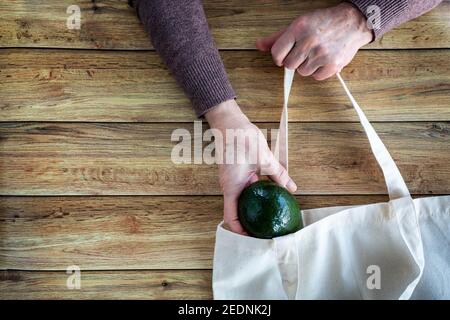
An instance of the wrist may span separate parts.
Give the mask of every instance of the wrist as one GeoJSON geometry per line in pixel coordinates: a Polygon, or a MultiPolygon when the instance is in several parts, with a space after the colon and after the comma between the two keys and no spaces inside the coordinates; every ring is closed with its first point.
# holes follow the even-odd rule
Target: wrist
{"type": "Polygon", "coordinates": [[[231,99],[223,102],[217,105],[212,108],[204,115],[209,124],[211,128],[224,129],[228,127],[232,127],[232,124],[238,121],[240,122],[244,118],[248,120],[244,113],[243,113],[235,100],[231,99]]]}
{"type": "Polygon", "coordinates": [[[337,10],[339,11],[342,16],[346,17],[346,20],[350,21],[353,25],[353,29],[359,34],[359,39],[361,47],[373,41],[374,39],[374,35],[373,30],[369,27],[366,16],[361,12],[359,8],[348,2],[344,2],[336,6],[337,10]]]}

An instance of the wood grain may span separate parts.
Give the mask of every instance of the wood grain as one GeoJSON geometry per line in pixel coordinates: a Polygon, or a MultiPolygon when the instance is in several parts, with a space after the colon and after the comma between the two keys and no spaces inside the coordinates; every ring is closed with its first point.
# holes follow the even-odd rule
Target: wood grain
{"type": "MultiPolygon", "coordinates": [[[[171,160],[172,148],[180,142],[177,135],[172,143],[171,136],[175,129],[183,129],[192,136],[200,132],[200,127],[195,133],[193,124],[130,124],[68,123],[1,123],[0,128],[0,193],[4,195],[153,195],[218,195],[220,191],[217,181],[217,171],[214,165],[194,164],[194,158],[190,164],[174,164],[171,160]]],[[[290,127],[290,158],[291,176],[298,182],[301,194],[385,194],[385,185],[381,173],[369,149],[368,144],[359,124],[353,123],[292,123],[290,127]]],[[[448,193],[450,189],[450,154],[448,150],[450,135],[449,122],[415,122],[411,123],[376,123],[375,127],[392,153],[412,193],[448,193]]],[[[278,124],[259,124],[262,129],[278,129],[278,124]]]]}
{"type": "MultiPolygon", "coordinates": [[[[216,225],[222,220],[222,196],[192,196],[188,197],[172,196],[146,197],[135,196],[133,197],[0,197],[0,269],[41,270],[66,270],[67,266],[76,265],[84,270],[145,269],[200,269],[211,268],[216,225]]],[[[298,201],[303,209],[342,205],[352,205],[373,203],[387,201],[387,196],[297,196],[298,201]]]]}
{"type": "Polygon", "coordinates": [[[158,271],[148,271],[144,270],[136,271],[131,270],[123,271],[104,271],[94,272],[81,270],[81,288],[69,290],[65,284],[69,275],[62,271],[57,272],[27,271],[11,271],[0,271],[0,300],[7,299],[30,299],[34,300],[39,299],[63,300],[70,299],[153,299],[212,299],[211,278],[212,274],[211,270],[158,271]]]}
{"type": "MultiPolygon", "coordinates": [[[[195,117],[189,102],[155,53],[143,52],[112,52],[60,50],[6,50],[0,50],[0,121],[76,121],[127,122],[180,122],[193,121],[195,117]]],[[[450,50],[421,50],[417,51],[361,51],[342,74],[371,121],[450,121],[450,50]]],[[[232,83],[238,95],[238,102],[252,121],[261,122],[279,122],[282,101],[282,70],[275,66],[268,55],[256,52],[240,51],[222,53],[232,83]]],[[[290,99],[290,121],[356,121],[357,117],[336,78],[321,82],[297,76],[290,99]]]]}
{"type": "MultiPolygon", "coordinates": [[[[148,37],[126,0],[50,0],[42,2],[13,0],[0,2],[0,243],[0,299],[212,299],[211,274],[215,229],[222,218],[222,204],[215,165],[174,165],[169,159],[174,143],[169,137],[175,128],[186,128],[192,133],[194,116],[188,101],[152,48],[148,37]],[[77,264],[82,270],[82,290],[67,290],[66,267],[77,264]],[[66,28],[67,7],[75,4],[81,7],[82,26],[79,31],[66,28]]],[[[450,66],[450,50],[432,50],[436,48],[450,48],[450,0],[444,0],[439,8],[399,27],[364,49],[426,49],[422,50],[362,50],[342,73],[357,99],[374,125],[396,160],[412,194],[450,194],[450,66]]],[[[386,201],[384,181],[359,125],[355,114],[335,79],[323,82],[297,78],[290,101],[290,154],[291,174],[301,188],[296,196],[303,209],[342,205],[366,204],[386,201]]],[[[248,116],[262,128],[276,128],[282,100],[282,71],[274,66],[269,55],[254,51],[254,40],[287,26],[297,15],[335,4],[339,0],[295,1],[273,0],[205,0],[204,5],[209,24],[239,98],[239,103],[248,116]]]]}
{"type": "MultiPolygon", "coordinates": [[[[151,49],[150,42],[133,9],[129,8],[126,0],[104,0],[100,1],[76,0],[48,0],[43,3],[21,0],[2,1],[0,8],[2,15],[0,22],[0,47],[44,47],[102,49],[151,49]],[[79,5],[81,12],[81,29],[72,31],[66,27],[66,20],[70,15],[65,12],[70,5],[79,5]]],[[[336,0],[296,1],[270,0],[250,0],[246,1],[232,0],[207,0],[204,5],[209,24],[218,47],[222,49],[254,49],[256,39],[268,35],[289,25],[295,17],[315,9],[327,7],[341,2],[336,0]]],[[[450,48],[450,0],[445,0],[438,8],[420,17],[397,28],[369,47],[374,48],[450,48]]]]}

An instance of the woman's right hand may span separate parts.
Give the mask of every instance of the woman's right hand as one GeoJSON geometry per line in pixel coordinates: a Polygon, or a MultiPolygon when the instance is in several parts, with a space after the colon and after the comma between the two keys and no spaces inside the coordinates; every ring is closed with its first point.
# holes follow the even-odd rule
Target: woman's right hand
{"type": "Polygon", "coordinates": [[[319,9],[302,15],[293,21],[289,27],[257,41],[257,47],[263,51],[270,51],[276,65],[285,67],[292,70],[296,70],[302,76],[312,76],[317,80],[322,80],[332,77],[350,63],[360,48],[373,40],[373,30],[369,28],[366,18],[358,8],[351,4],[345,2],[329,8],[319,9]]]}
{"type": "Polygon", "coordinates": [[[258,176],[261,172],[269,176],[273,181],[286,188],[292,193],[296,191],[297,187],[284,168],[273,155],[262,132],[253,124],[249,120],[240,109],[235,100],[229,100],[216,106],[206,113],[205,117],[209,123],[215,137],[216,159],[219,165],[219,180],[224,198],[224,223],[231,231],[242,234],[246,234],[238,218],[238,198],[245,187],[258,180],[258,176]]]}

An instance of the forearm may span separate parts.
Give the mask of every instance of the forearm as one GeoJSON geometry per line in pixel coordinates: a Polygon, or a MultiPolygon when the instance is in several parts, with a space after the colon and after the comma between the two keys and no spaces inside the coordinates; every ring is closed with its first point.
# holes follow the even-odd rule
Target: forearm
{"type": "Polygon", "coordinates": [[[235,94],[229,81],[220,56],[210,33],[202,5],[201,0],[133,0],[133,5],[136,9],[141,20],[150,36],[153,45],[191,101],[197,116],[201,116],[211,108],[227,100],[235,98],[235,94]]]}
{"type": "Polygon", "coordinates": [[[353,3],[368,19],[373,14],[369,7],[374,5],[380,7],[380,28],[374,28],[374,32],[375,38],[379,38],[385,33],[398,26],[423,14],[437,6],[443,0],[347,0],[346,2],[353,3]]]}

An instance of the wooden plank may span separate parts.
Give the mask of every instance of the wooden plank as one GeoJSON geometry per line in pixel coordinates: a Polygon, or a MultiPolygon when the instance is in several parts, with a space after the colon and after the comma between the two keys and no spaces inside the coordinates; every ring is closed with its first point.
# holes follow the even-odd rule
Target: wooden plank
{"type": "MultiPolygon", "coordinates": [[[[132,197],[0,197],[0,236],[2,240],[0,250],[0,269],[41,270],[66,270],[67,266],[76,265],[83,270],[153,269],[203,269],[212,267],[212,261],[215,231],[217,224],[222,220],[222,198],[218,196],[209,196],[186,197],[174,196],[146,197],[136,196],[132,197]]],[[[302,209],[340,205],[352,205],[373,203],[387,201],[387,196],[297,196],[302,209]]]]}
{"type": "MultiPolygon", "coordinates": [[[[0,47],[48,47],[102,49],[151,49],[150,42],[133,9],[129,8],[126,0],[109,0],[99,1],[77,0],[49,0],[42,3],[23,0],[2,1],[0,8],[2,15],[0,26],[2,33],[0,37],[0,47]],[[66,20],[70,15],[65,12],[70,5],[79,5],[81,12],[81,28],[77,30],[69,30],[66,26],[66,20]]],[[[205,9],[211,30],[219,48],[226,49],[254,49],[256,39],[288,26],[297,16],[315,9],[331,6],[341,1],[335,0],[298,1],[268,0],[228,1],[218,0],[206,0],[205,9]]],[[[399,27],[369,47],[375,48],[450,48],[450,0],[444,0],[439,8],[399,27]]]]}
{"type": "Polygon", "coordinates": [[[212,274],[211,270],[162,271],[134,271],[130,270],[122,271],[108,271],[94,272],[81,270],[81,288],[69,290],[66,284],[68,275],[63,271],[58,272],[26,271],[0,271],[0,300],[7,299],[21,300],[26,299],[38,300],[43,299],[57,300],[62,299],[145,299],[212,299],[211,278],[212,274]]]}
{"type": "MultiPolygon", "coordinates": [[[[195,120],[195,116],[188,101],[155,53],[143,52],[103,52],[60,50],[6,50],[0,50],[0,97],[1,121],[59,121],[144,122],[183,122],[195,120]]],[[[358,100],[372,121],[450,121],[450,50],[421,50],[417,51],[362,51],[344,71],[343,75],[358,100]]],[[[282,70],[275,66],[269,56],[260,52],[223,52],[223,57],[232,83],[238,93],[238,102],[252,121],[261,122],[279,121],[282,99],[282,70]]],[[[313,121],[354,121],[358,119],[336,78],[321,82],[297,76],[290,100],[290,120],[306,122],[313,121]]]]}
{"type": "MultiPolygon", "coordinates": [[[[172,143],[171,136],[175,129],[185,129],[192,137],[200,132],[200,126],[195,133],[193,124],[130,124],[68,123],[1,123],[0,128],[0,195],[85,195],[92,194],[115,195],[220,195],[217,179],[217,170],[214,165],[194,164],[194,158],[190,164],[174,164],[171,159],[172,148],[179,143],[178,135],[172,143]]],[[[368,144],[359,124],[353,123],[292,123],[290,127],[290,173],[300,187],[300,194],[385,194],[385,185],[381,173],[369,149],[368,144]]],[[[376,123],[375,127],[391,152],[404,176],[412,193],[448,193],[450,189],[450,154],[448,150],[450,139],[449,122],[416,122],[412,123],[376,123]]],[[[278,124],[260,124],[261,129],[276,129],[278,124]]]]}

